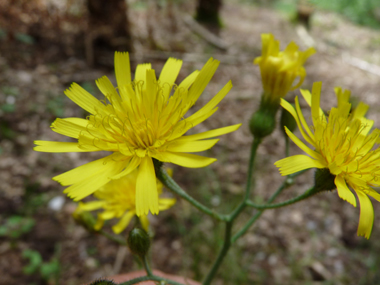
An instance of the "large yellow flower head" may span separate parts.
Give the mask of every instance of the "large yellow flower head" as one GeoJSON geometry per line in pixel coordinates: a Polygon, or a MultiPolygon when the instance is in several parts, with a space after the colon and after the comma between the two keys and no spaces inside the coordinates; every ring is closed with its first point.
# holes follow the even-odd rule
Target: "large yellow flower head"
{"type": "Polygon", "coordinates": [[[136,187],[136,212],[138,216],[149,213],[156,214],[160,211],[153,159],[193,168],[204,167],[212,163],[217,159],[190,154],[192,152],[199,152],[209,149],[217,143],[218,139],[210,139],[239,129],[240,124],[208,131],[198,134],[183,136],[187,131],[205,120],[216,112],[218,103],[223,99],[232,87],[232,83],[228,82],[204,107],[186,118],[185,114],[194,104],[210,81],[220,62],[211,58],[200,71],[195,71],[183,80],[177,87],[174,83],[179,73],[182,64],[181,60],[169,58],[164,66],[158,79],[150,64],[141,64],[137,66],[134,80],[131,79],[130,65],[128,53],[115,52],[115,69],[117,88],[104,76],[96,81],[98,87],[107,99],[101,102],[77,84],[73,84],[65,93],[71,100],[90,113],[87,119],[75,118],[57,119],[51,126],[53,131],[77,139],[77,142],[35,141],[35,150],[43,152],[76,152],[111,151],[111,155],[76,168],[53,178],[65,186],[72,185],[64,190],[75,202],[91,194],[111,180],[118,179],[138,168],[136,187]]]}
{"type": "Polygon", "coordinates": [[[356,207],[356,198],[349,188],[350,187],[355,191],[360,203],[360,217],[357,235],[369,238],[373,227],[374,213],[372,204],[368,195],[380,202],[380,195],[372,187],[380,185],[380,148],[373,149],[380,133],[378,128],[370,132],[374,122],[364,117],[369,107],[361,102],[354,112],[350,113],[351,105],[348,101],[350,93],[339,88],[335,89],[338,100],[338,108],[332,108],[327,119],[320,106],[321,81],[313,84],[312,94],[305,90],[301,90],[302,95],[311,108],[313,127],[309,128],[300,108],[297,96],[295,102],[296,109],[286,101],[282,99],[281,106],[291,113],[295,119],[303,137],[311,146],[309,147],[286,128],[286,132],[293,142],[309,155],[296,155],[278,161],[274,164],[280,168],[281,175],[288,175],[302,170],[311,168],[328,169],[335,178],[334,181],[340,198],[347,201],[356,207]]]}
{"type": "MultiPolygon", "coordinates": [[[[109,220],[115,218],[120,218],[119,222],[112,227],[114,233],[119,234],[127,227],[130,221],[136,214],[136,184],[138,172],[136,168],[133,172],[116,180],[112,180],[95,192],[94,195],[99,200],[85,203],[79,203],[78,211],[91,211],[103,209],[103,212],[99,213],[98,216],[97,222],[94,227],[95,230],[101,230],[105,220],[109,220]]],[[[175,199],[171,198],[158,198],[159,210],[165,210],[171,207],[175,203],[175,199]]],[[[143,228],[148,232],[149,221],[147,215],[141,214],[139,219],[143,228]]],[[[162,190],[162,184],[157,181],[157,186],[158,194],[161,194],[162,190]]]]}
{"type": "Polygon", "coordinates": [[[306,75],[306,72],[303,66],[309,56],[315,53],[314,47],[303,52],[299,51],[297,46],[293,41],[288,45],[285,50],[280,52],[280,42],[274,38],[273,34],[261,34],[262,42],[262,55],[254,60],[254,64],[258,64],[260,68],[263,88],[264,89],[263,100],[271,103],[278,104],[279,100],[285,96],[288,92],[297,88],[302,84],[306,75]],[[299,80],[297,84],[293,85],[297,76],[299,80]]]}

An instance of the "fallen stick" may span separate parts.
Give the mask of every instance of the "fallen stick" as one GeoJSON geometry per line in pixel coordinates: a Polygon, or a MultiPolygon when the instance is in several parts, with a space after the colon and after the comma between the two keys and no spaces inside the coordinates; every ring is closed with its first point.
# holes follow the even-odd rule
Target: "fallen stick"
{"type": "Polygon", "coordinates": [[[184,23],[187,25],[190,30],[197,34],[209,43],[214,46],[224,51],[228,50],[228,45],[220,38],[206,29],[201,25],[197,22],[189,15],[184,15],[182,18],[184,23]]]}

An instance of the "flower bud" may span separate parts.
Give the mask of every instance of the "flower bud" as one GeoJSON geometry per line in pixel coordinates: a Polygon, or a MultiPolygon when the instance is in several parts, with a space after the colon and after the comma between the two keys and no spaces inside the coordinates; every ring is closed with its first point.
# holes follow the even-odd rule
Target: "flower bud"
{"type": "Polygon", "coordinates": [[[249,125],[251,132],[255,137],[259,138],[263,138],[269,135],[273,132],[274,129],[276,124],[275,119],[276,112],[274,112],[270,109],[260,108],[259,110],[254,113],[250,121],[249,125]]]}
{"type": "Polygon", "coordinates": [[[148,234],[142,229],[138,228],[135,228],[129,232],[129,235],[127,241],[129,247],[132,253],[133,253],[140,256],[140,257],[144,257],[148,251],[150,247],[150,238],[148,234]]]}

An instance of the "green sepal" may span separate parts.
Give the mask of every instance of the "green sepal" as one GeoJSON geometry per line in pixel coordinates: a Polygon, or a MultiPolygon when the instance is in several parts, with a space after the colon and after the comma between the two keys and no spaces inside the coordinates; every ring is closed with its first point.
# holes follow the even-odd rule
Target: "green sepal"
{"type": "Polygon", "coordinates": [[[132,253],[133,253],[143,258],[147,253],[149,251],[150,245],[150,238],[149,236],[143,229],[139,228],[134,228],[134,229],[130,231],[127,240],[128,245],[132,253]]]}
{"type": "Polygon", "coordinates": [[[314,180],[314,184],[315,192],[328,191],[330,191],[336,189],[335,180],[335,175],[331,174],[328,168],[324,168],[322,169],[317,169],[315,173],[314,180]]]}

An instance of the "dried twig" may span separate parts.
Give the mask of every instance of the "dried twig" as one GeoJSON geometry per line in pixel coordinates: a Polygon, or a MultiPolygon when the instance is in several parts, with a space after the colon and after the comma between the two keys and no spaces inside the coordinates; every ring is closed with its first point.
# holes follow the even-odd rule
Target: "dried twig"
{"type": "Polygon", "coordinates": [[[228,45],[220,38],[206,29],[201,25],[194,20],[190,15],[184,15],[182,18],[184,23],[188,26],[188,28],[212,45],[224,51],[228,49],[228,45]]]}

